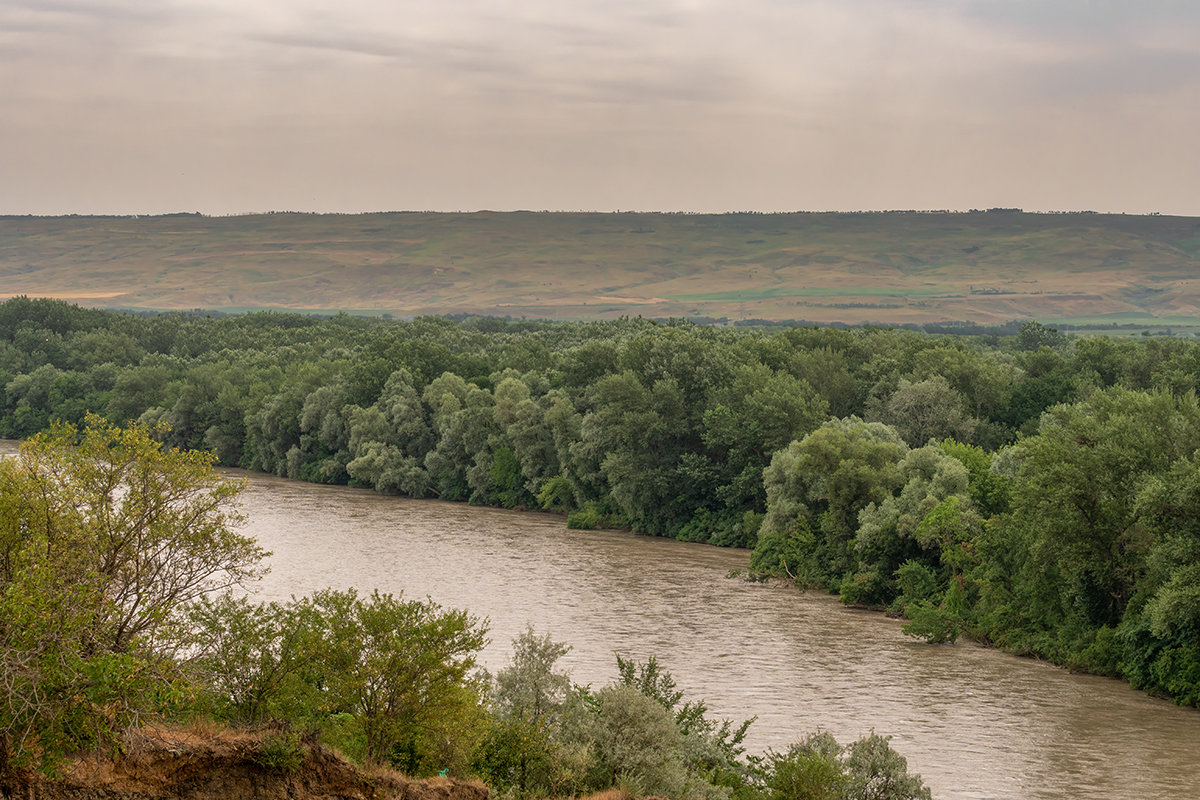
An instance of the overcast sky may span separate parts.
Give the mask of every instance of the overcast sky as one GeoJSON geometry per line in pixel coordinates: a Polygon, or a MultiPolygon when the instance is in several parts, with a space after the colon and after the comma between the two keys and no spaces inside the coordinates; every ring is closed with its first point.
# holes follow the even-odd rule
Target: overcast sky
{"type": "Polygon", "coordinates": [[[787,210],[1021,207],[1031,210],[1102,210],[1200,215],[1200,2],[1193,0],[401,0],[0,0],[0,213],[108,213],[519,209],[787,210]]]}

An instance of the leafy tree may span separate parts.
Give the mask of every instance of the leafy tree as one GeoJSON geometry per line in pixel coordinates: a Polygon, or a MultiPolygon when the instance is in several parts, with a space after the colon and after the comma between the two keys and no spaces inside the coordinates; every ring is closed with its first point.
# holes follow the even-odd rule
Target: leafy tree
{"type": "Polygon", "coordinates": [[[517,460],[522,485],[509,487],[507,496],[501,499],[501,504],[510,507],[529,504],[547,480],[560,475],[562,468],[559,457],[559,451],[553,430],[547,423],[545,406],[533,398],[528,383],[510,375],[497,383],[495,394],[494,420],[503,433],[503,440],[496,443],[496,450],[507,448],[517,460]]]}
{"type": "Polygon", "coordinates": [[[890,746],[889,738],[872,733],[868,736],[858,739],[849,746],[845,761],[846,770],[850,784],[846,793],[848,800],[930,800],[930,790],[925,787],[919,775],[910,775],[907,770],[907,760],[890,746]]]}
{"type": "Polygon", "coordinates": [[[593,769],[593,787],[622,787],[635,796],[658,795],[681,797],[687,793],[688,779],[682,757],[682,736],[669,711],[631,686],[610,685],[596,692],[593,699],[595,710],[591,718],[590,733],[595,759],[593,769]]]}
{"type": "Polygon", "coordinates": [[[423,497],[434,491],[423,463],[435,441],[426,412],[410,373],[405,369],[399,369],[389,376],[376,403],[368,408],[344,406],[350,460],[346,468],[351,478],[385,493],[399,492],[415,497],[423,497]]]}
{"type": "Polygon", "coordinates": [[[232,505],[242,486],[216,474],[211,454],[195,451],[165,450],[142,425],[119,428],[93,415],[82,430],[62,423],[24,443],[17,458],[8,468],[15,493],[24,499],[9,506],[5,550],[40,543],[47,560],[83,582],[95,584],[109,602],[100,645],[120,652],[138,640],[156,641],[177,622],[183,606],[207,593],[255,579],[261,572],[258,564],[266,554],[253,540],[235,532],[242,519],[232,505]],[[75,537],[68,548],[65,537],[75,537]]]}
{"type": "Polygon", "coordinates": [[[972,503],[983,518],[1007,512],[1009,505],[1010,479],[993,466],[993,456],[981,447],[958,442],[952,439],[945,439],[938,445],[943,452],[957,459],[966,467],[969,478],[968,490],[972,503]]]}
{"type": "Polygon", "coordinates": [[[440,497],[444,499],[467,499],[477,495],[482,500],[489,488],[492,460],[489,442],[496,430],[493,415],[493,398],[491,392],[468,382],[455,373],[444,373],[425,388],[422,401],[432,409],[431,418],[438,444],[425,456],[424,465],[440,497]]]}
{"type": "Polygon", "coordinates": [[[570,650],[569,646],[555,642],[547,635],[537,636],[530,627],[513,641],[513,654],[509,664],[497,673],[491,695],[495,726],[482,752],[482,766],[489,779],[502,787],[512,787],[522,792],[550,793],[555,794],[572,790],[581,784],[582,775],[572,775],[572,768],[578,761],[579,748],[571,748],[561,739],[565,715],[582,713],[582,700],[566,672],[556,669],[557,661],[570,650]]]}
{"type": "Polygon", "coordinates": [[[34,764],[51,771],[66,754],[81,747],[112,744],[120,732],[141,715],[155,713],[185,699],[188,689],[173,660],[183,629],[183,606],[208,592],[255,577],[263,551],[251,540],[233,531],[240,518],[229,508],[240,488],[214,473],[211,455],[163,449],[144,427],[117,428],[94,416],[83,430],[62,424],[23,443],[17,458],[0,460],[0,673],[0,762],[34,764]]]}
{"type": "Polygon", "coordinates": [[[163,364],[158,363],[132,367],[120,372],[116,378],[105,415],[117,424],[123,425],[139,418],[144,411],[151,406],[162,405],[166,400],[166,391],[171,371],[163,364]]]}
{"type": "Polygon", "coordinates": [[[1117,631],[1123,650],[1120,669],[1134,686],[1168,696],[1181,704],[1200,706],[1200,522],[1200,466],[1194,456],[1175,463],[1167,473],[1145,480],[1138,495],[1135,508],[1139,521],[1154,537],[1155,543],[1147,555],[1147,572],[1117,631]]]}
{"type": "Polygon", "coordinates": [[[648,388],[635,373],[627,372],[602,378],[589,392],[589,402],[593,409],[582,421],[579,444],[573,450],[576,472],[584,471],[584,481],[596,482],[598,477],[606,484],[613,503],[635,529],[661,535],[669,534],[682,520],[683,512],[679,498],[682,486],[676,479],[676,470],[687,432],[682,389],[672,378],[665,378],[648,388]]]}
{"type": "Polygon", "coordinates": [[[918,447],[928,443],[931,439],[954,438],[961,440],[969,440],[979,421],[964,414],[962,396],[952,388],[944,377],[937,375],[922,381],[914,382],[901,378],[897,388],[883,404],[877,415],[878,419],[894,427],[909,446],[918,447]]]}
{"type": "Polygon", "coordinates": [[[212,713],[221,719],[239,723],[260,723],[271,719],[312,721],[314,707],[319,705],[320,689],[310,677],[313,660],[318,655],[315,637],[317,623],[302,603],[254,603],[243,596],[223,595],[202,597],[188,609],[187,668],[205,688],[212,713]]]}
{"type": "Polygon", "coordinates": [[[618,685],[630,687],[656,702],[673,715],[681,740],[681,755],[688,774],[701,777],[709,784],[730,789],[744,785],[749,774],[744,759],[744,739],[755,718],[748,719],[736,726],[729,720],[716,721],[707,716],[708,706],[702,701],[683,701],[684,694],[677,686],[670,673],[662,669],[653,655],[645,662],[639,663],[617,655],[618,685]]]}
{"type": "Polygon", "coordinates": [[[1044,416],[1039,435],[1025,439],[1014,452],[1019,467],[1013,484],[1011,520],[1003,527],[1003,549],[1011,556],[997,553],[993,562],[1006,567],[991,583],[1009,590],[989,595],[990,623],[999,637],[1019,630],[1021,642],[1056,659],[1072,658],[1077,665],[1110,672],[1115,668],[1111,656],[1083,657],[1102,630],[1116,628],[1148,576],[1149,555],[1157,549],[1156,530],[1139,520],[1137,500],[1139,494],[1200,448],[1200,409],[1194,396],[1177,398],[1161,392],[1149,394],[1118,389],[1096,391],[1086,402],[1054,408],[1044,416]]]}
{"type": "Polygon", "coordinates": [[[970,473],[961,461],[945,454],[938,446],[931,445],[908,451],[898,468],[904,483],[898,494],[888,496],[878,503],[871,502],[860,514],[855,550],[862,567],[851,583],[842,585],[843,599],[884,606],[895,599],[895,588],[890,579],[903,562],[914,559],[942,573],[939,582],[943,584],[952,571],[961,571],[960,552],[964,546],[969,548],[979,524],[967,494],[970,473]]]}
{"type": "Polygon", "coordinates": [[[796,540],[806,562],[805,575],[816,576],[834,588],[851,575],[858,562],[853,550],[860,512],[872,502],[879,503],[903,481],[898,466],[907,448],[894,429],[880,423],[868,423],[854,417],[828,422],[801,440],[776,453],[764,474],[768,505],[756,549],[780,548],[777,538],[796,540]]]}
{"type": "Polygon", "coordinates": [[[890,747],[888,738],[873,733],[844,747],[828,732],[819,732],[807,736],[783,753],[768,752],[766,763],[765,793],[768,800],[928,800],[931,795],[919,776],[908,774],[906,759],[890,747]]]}
{"type": "Polygon", "coordinates": [[[486,624],[463,611],[446,610],[431,601],[409,601],[376,591],[363,599],[354,591],[324,590],[301,602],[316,624],[318,639],[310,666],[326,693],[326,711],[352,713],[364,737],[364,760],[378,764],[391,764],[412,774],[427,774],[447,765],[461,769],[470,761],[474,741],[463,733],[474,729],[479,711],[479,691],[470,679],[478,653],[486,641],[486,624]]]}
{"type": "Polygon", "coordinates": [[[1041,323],[1030,319],[1022,324],[1015,343],[1017,349],[1025,351],[1035,351],[1042,347],[1048,347],[1053,348],[1062,346],[1066,341],[1065,337],[1054,328],[1048,328],[1041,323]]]}
{"type": "Polygon", "coordinates": [[[497,673],[493,701],[498,712],[503,717],[522,718],[540,723],[552,721],[567,701],[572,689],[569,674],[555,669],[559,659],[571,649],[568,645],[553,641],[548,634],[537,636],[531,627],[513,640],[513,654],[508,666],[497,673]]]}
{"type": "Polygon", "coordinates": [[[841,757],[843,748],[829,732],[816,732],[793,744],[785,753],[767,752],[765,768],[766,775],[765,786],[767,800],[843,800],[849,783],[841,757]]]}
{"type": "MultiPolygon", "coordinates": [[[[731,513],[727,517],[737,525],[746,511],[762,513],[766,506],[761,472],[768,464],[772,454],[815,429],[828,415],[828,404],[806,381],[784,373],[773,373],[764,366],[745,366],[737,371],[731,385],[712,392],[716,403],[704,412],[702,437],[716,476],[714,494],[731,513]]],[[[747,544],[746,538],[738,537],[732,541],[739,545],[747,544]]],[[[726,536],[721,543],[729,543],[726,536]]]]}

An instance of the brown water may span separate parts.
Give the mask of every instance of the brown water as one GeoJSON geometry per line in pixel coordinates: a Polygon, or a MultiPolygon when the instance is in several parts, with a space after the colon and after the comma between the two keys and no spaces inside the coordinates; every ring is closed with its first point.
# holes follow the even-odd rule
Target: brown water
{"type": "Polygon", "coordinates": [[[716,714],[740,720],[757,714],[748,742],[752,750],[780,749],[818,727],[847,741],[872,731],[893,737],[892,744],[927,781],[936,798],[1200,798],[1200,713],[1146,697],[1115,680],[1070,674],[1055,667],[972,645],[932,646],[904,637],[897,622],[874,613],[845,609],[833,598],[727,579],[729,570],[746,565],[748,553],[613,532],[568,531],[560,517],[383,497],[371,492],[252,476],[245,502],[249,530],[274,554],[259,596],[276,600],[330,586],[390,591],[467,609],[490,620],[492,634],[483,660],[492,670],[505,664],[512,638],[529,624],[574,646],[564,661],[576,681],[600,686],[616,677],[614,652],[643,659],[654,653],[692,698],[704,698],[716,714]]]}
{"type": "MultiPolygon", "coordinates": [[[[483,658],[492,670],[505,665],[512,639],[528,624],[574,646],[564,660],[576,681],[600,686],[616,677],[614,652],[643,659],[654,653],[692,698],[705,698],[715,714],[739,720],[758,715],[747,742],[752,750],[782,749],[812,729],[826,729],[845,742],[871,731],[891,736],[893,745],[926,780],[936,798],[1066,798],[1184,800],[1200,797],[1200,713],[1146,697],[1115,680],[1084,676],[973,645],[929,646],[901,635],[898,622],[873,613],[845,609],[833,598],[726,579],[729,570],[746,565],[748,553],[612,532],[567,531],[560,517],[382,497],[369,491],[312,485],[251,474],[243,505],[250,533],[275,555],[257,594],[264,599],[284,599],[325,587],[378,589],[468,609],[490,620],[492,641],[483,658]]],[[[13,452],[13,443],[0,441],[0,452],[13,452]]]]}

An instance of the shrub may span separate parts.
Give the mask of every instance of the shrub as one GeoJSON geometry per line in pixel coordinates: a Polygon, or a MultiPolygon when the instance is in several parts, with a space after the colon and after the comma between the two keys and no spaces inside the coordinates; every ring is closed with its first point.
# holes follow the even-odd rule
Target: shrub
{"type": "Polygon", "coordinates": [[[265,768],[283,772],[293,772],[303,764],[305,757],[305,749],[298,735],[293,732],[286,732],[265,737],[258,752],[254,756],[254,761],[265,768]]]}

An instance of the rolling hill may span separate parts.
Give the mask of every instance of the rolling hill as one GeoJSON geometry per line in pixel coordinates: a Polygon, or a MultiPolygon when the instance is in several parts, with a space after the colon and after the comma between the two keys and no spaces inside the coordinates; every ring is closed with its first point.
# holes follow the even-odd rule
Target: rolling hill
{"type": "Polygon", "coordinates": [[[355,215],[285,213],[224,217],[187,214],[146,217],[0,217],[0,296],[47,296],[107,308],[247,310],[265,308],[420,315],[465,313],[538,318],[601,318],[628,315],[896,324],[957,320],[987,323],[1029,318],[1062,323],[1200,324],[1200,218],[1092,214],[1038,214],[993,210],[967,213],[935,212],[724,214],[505,212],[451,213],[398,212],[355,215]]]}

